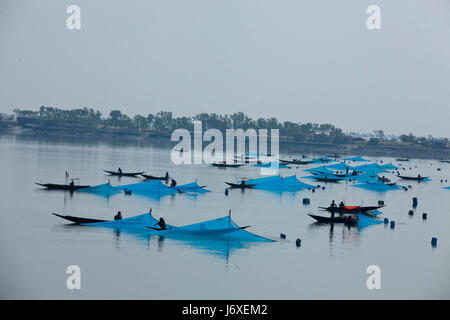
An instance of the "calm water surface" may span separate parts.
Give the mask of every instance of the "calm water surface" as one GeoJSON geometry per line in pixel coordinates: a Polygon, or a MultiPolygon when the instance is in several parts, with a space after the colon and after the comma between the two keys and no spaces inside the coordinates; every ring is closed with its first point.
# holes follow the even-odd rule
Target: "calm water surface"
{"type": "MultiPolygon", "coordinates": [[[[232,190],[228,196],[224,195],[225,181],[233,181],[241,177],[259,177],[259,169],[248,165],[237,169],[219,169],[206,165],[173,165],[170,159],[170,149],[156,146],[135,146],[117,143],[82,143],[33,139],[24,140],[12,135],[2,135],[0,139],[0,165],[2,169],[0,188],[0,297],[16,299],[84,299],[88,298],[137,299],[333,299],[450,298],[450,191],[441,188],[450,184],[439,180],[450,180],[450,166],[436,161],[413,160],[402,164],[410,175],[430,175],[433,181],[421,183],[409,182],[413,190],[378,193],[354,187],[347,183],[327,184],[324,190],[280,194],[261,190],[232,190]],[[73,226],[50,214],[51,212],[109,220],[120,209],[125,218],[147,212],[152,207],[155,217],[163,216],[169,224],[184,225],[225,216],[231,208],[234,221],[240,225],[251,225],[250,231],[277,240],[277,242],[246,245],[212,244],[135,234],[109,229],[73,226]],[[66,170],[82,184],[97,185],[109,181],[114,185],[134,183],[140,179],[109,177],[103,173],[104,168],[114,170],[119,166],[125,171],[144,171],[153,175],[164,175],[167,170],[180,184],[194,181],[207,186],[211,193],[196,196],[183,194],[158,198],[118,195],[106,198],[90,194],[42,190],[35,182],[63,183],[66,170]],[[397,222],[394,230],[382,224],[360,230],[338,225],[317,225],[306,213],[318,213],[317,207],[329,204],[333,199],[351,204],[377,205],[378,200],[384,200],[387,205],[382,215],[397,222]],[[66,267],[73,264],[81,266],[82,290],[67,290],[66,285],[66,267]],[[381,290],[368,290],[366,269],[370,264],[381,267],[381,290]],[[418,197],[419,205],[413,217],[408,216],[413,197],[418,197]],[[433,236],[438,237],[438,247],[433,249],[429,243],[433,236]],[[301,204],[304,197],[312,198],[309,207],[301,204]],[[296,248],[295,238],[302,238],[302,247],[296,248]],[[279,241],[279,233],[285,233],[288,239],[279,241]],[[428,220],[422,220],[422,212],[428,213],[428,220]]],[[[283,176],[295,174],[299,177],[308,175],[302,170],[313,166],[280,170],[283,176]]],[[[368,158],[372,160],[397,163],[391,158],[368,158]]]]}

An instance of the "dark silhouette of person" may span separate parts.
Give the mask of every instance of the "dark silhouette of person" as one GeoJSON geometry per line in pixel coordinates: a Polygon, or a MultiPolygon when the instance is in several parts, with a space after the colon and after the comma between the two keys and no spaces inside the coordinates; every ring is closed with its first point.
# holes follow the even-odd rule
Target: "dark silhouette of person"
{"type": "Polygon", "coordinates": [[[347,165],[346,170],[346,175],[348,175],[349,171],[349,167],[347,165]]]}
{"type": "Polygon", "coordinates": [[[174,187],[178,184],[177,183],[175,179],[171,179],[171,183],[170,187],[174,187]]]}
{"type": "Polygon", "coordinates": [[[117,173],[122,174],[122,170],[119,166],[118,171],[119,172],[117,173]]]}
{"type": "Polygon", "coordinates": [[[345,206],[344,202],[342,200],[339,205],[339,209],[343,212],[344,212],[345,206]]]}
{"type": "Polygon", "coordinates": [[[74,181],[72,180],[69,185],[72,187],[74,186],[74,181]]]}
{"type": "Polygon", "coordinates": [[[166,230],[167,228],[165,221],[161,216],[159,220],[155,225],[158,225],[159,226],[161,230],[166,230]]]}
{"type": "Polygon", "coordinates": [[[167,171],[164,177],[164,180],[168,180],[169,178],[169,174],[167,171]]]}
{"type": "Polygon", "coordinates": [[[331,214],[331,218],[333,219],[335,215],[335,211],[337,207],[337,205],[336,205],[334,200],[332,200],[332,203],[330,205],[331,214]]]}
{"type": "Polygon", "coordinates": [[[122,218],[122,216],[121,211],[118,211],[117,215],[114,216],[114,220],[121,220],[122,218]]]}
{"type": "Polygon", "coordinates": [[[241,187],[245,187],[246,183],[245,180],[241,180],[241,185],[240,183],[241,187]]]}

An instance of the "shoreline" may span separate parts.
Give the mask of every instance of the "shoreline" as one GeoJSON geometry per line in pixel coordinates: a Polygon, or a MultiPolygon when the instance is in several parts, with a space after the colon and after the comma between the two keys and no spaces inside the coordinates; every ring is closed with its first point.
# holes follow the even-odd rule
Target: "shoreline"
{"type": "MultiPolygon", "coordinates": [[[[295,141],[280,137],[280,142],[279,147],[281,155],[289,155],[316,154],[322,156],[332,156],[337,155],[341,157],[354,156],[388,157],[397,158],[440,160],[446,160],[450,159],[450,148],[435,148],[404,144],[400,143],[384,142],[377,144],[371,144],[365,141],[354,143],[341,144],[325,143],[302,141],[295,141]]],[[[76,133],[60,132],[42,132],[29,129],[23,129],[19,127],[10,127],[8,128],[0,128],[0,137],[5,136],[14,136],[17,140],[30,141],[40,140],[51,142],[79,143],[86,144],[96,144],[100,143],[112,145],[121,144],[127,144],[131,146],[157,146],[163,148],[173,148],[178,142],[170,141],[170,136],[158,135],[154,135],[119,133],[77,132],[76,133]]]]}

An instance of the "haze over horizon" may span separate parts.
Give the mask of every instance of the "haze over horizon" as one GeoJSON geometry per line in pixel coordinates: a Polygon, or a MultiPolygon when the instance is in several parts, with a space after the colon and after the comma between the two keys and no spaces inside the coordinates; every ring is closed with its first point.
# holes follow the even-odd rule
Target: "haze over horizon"
{"type": "Polygon", "coordinates": [[[423,1],[352,0],[345,3],[327,0],[310,2],[255,0],[208,1],[204,0],[141,1],[72,0],[52,1],[4,0],[0,5],[0,112],[11,113],[14,108],[37,109],[42,105],[63,108],[87,107],[100,110],[105,116],[113,109],[118,109],[129,115],[155,113],[162,110],[173,112],[174,116],[191,116],[201,112],[228,114],[241,111],[253,118],[277,117],[279,121],[330,123],[348,132],[368,133],[380,129],[387,134],[397,135],[411,133],[418,136],[450,137],[450,91],[448,87],[450,76],[450,4],[447,0],[423,1]],[[381,7],[382,30],[371,31],[366,28],[366,8],[372,3],[381,7]],[[67,30],[66,25],[66,9],[71,3],[81,7],[81,30],[67,30]]]}

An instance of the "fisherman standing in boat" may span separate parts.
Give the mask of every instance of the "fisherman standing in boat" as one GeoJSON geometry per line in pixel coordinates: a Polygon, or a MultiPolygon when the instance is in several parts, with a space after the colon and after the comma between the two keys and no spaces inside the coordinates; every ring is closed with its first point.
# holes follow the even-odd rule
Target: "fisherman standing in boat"
{"type": "Polygon", "coordinates": [[[117,173],[122,174],[122,170],[119,166],[118,171],[119,172],[117,173]]]}
{"type": "Polygon", "coordinates": [[[244,179],[242,179],[241,182],[240,186],[241,184],[241,187],[245,187],[246,183],[244,179]]]}
{"type": "Polygon", "coordinates": [[[169,180],[169,174],[167,171],[164,177],[164,180],[169,180]]]}
{"type": "Polygon", "coordinates": [[[336,205],[334,200],[332,200],[332,203],[330,205],[331,214],[331,218],[334,219],[335,215],[335,211],[337,207],[337,205],[336,205]]]}
{"type": "Polygon", "coordinates": [[[341,201],[339,205],[340,213],[344,213],[345,211],[345,205],[343,201],[341,201]]]}
{"type": "Polygon", "coordinates": [[[117,215],[114,216],[114,220],[122,220],[122,216],[121,211],[118,211],[117,215]]]}

